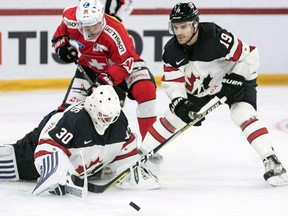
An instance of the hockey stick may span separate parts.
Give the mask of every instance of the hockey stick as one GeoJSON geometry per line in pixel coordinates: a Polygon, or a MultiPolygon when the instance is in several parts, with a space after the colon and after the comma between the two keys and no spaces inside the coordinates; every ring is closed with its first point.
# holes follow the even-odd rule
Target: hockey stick
{"type": "MultiPolygon", "coordinates": [[[[77,68],[80,72],[86,81],[88,81],[91,87],[97,85],[95,86],[100,85],[98,82],[98,84],[95,82],[93,83],[89,76],[87,74],[83,67],[79,64],[78,65],[78,61],[76,58],[74,61],[75,65],[76,63],[77,68]]],[[[124,106],[124,102],[126,97],[126,95],[125,91],[118,86],[113,86],[120,99],[121,99],[120,95],[124,93],[120,93],[119,91],[124,92],[125,96],[122,95],[122,99],[124,96],[124,99],[122,100],[120,100],[120,104],[122,108],[124,106]]],[[[89,66],[92,70],[93,70],[91,66],[89,66]]]]}
{"type": "MultiPolygon", "coordinates": [[[[194,125],[201,120],[208,114],[226,101],[226,97],[223,97],[213,104],[208,108],[204,111],[198,114],[196,118],[190,123],[185,126],[159,145],[157,147],[141,157],[138,161],[134,162],[131,166],[127,168],[104,185],[99,185],[88,182],[88,190],[89,192],[98,193],[102,193],[113,186],[122,179],[133,170],[140,165],[146,162],[153,155],[157,152],[165,145],[177,137],[190,127],[194,125]]],[[[74,184],[78,186],[84,185],[83,184],[84,180],[75,175],[72,175],[71,177],[74,184]]]]}
{"type": "Polygon", "coordinates": [[[74,185],[71,175],[68,172],[67,174],[67,178],[65,188],[66,194],[74,197],[83,199],[87,198],[88,185],[88,181],[86,168],[83,155],[81,151],[79,151],[79,155],[80,155],[83,168],[84,177],[83,181],[83,185],[74,185]]]}
{"type": "Polygon", "coordinates": [[[75,58],[74,64],[75,63],[77,67],[77,68],[85,79],[87,80],[85,81],[88,81],[91,86],[94,84],[90,78],[87,74],[85,70],[83,68],[78,62],[75,58]]]}

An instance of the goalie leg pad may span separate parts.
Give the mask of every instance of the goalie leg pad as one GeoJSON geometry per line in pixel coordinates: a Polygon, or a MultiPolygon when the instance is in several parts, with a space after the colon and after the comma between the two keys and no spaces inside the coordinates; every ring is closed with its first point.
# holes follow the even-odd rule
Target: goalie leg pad
{"type": "Polygon", "coordinates": [[[118,183],[115,185],[117,188],[131,190],[143,190],[156,189],[160,187],[157,176],[156,175],[152,173],[152,171],[142,166],[137,166],[136,168],[132,169],[131,168],[130,174],[129,174],[118,183]]]}
{"type": "Polygon", "coordinates": [[[34,195],[38,195],[48,190],[55,194],[64,195],[65,189],[62,187],[58,187],[61,186],[65,186],[67,181],[67,179],[71,174],[75,174],[75,170],[72,164],[67,156],[63,151],[59,150],[54,152],[50,155],[43,157],[36,158],[35,163],[35,165],[40,175],[40,178],[37,184],[32,193],[34,195]]]}
{"type": "Polygon", "coordinates": [[[16,161],[15,154],[13,146],[9,145],[1,145],[0,148],[0,180],[19,180],[19,176],[16,161]]]}

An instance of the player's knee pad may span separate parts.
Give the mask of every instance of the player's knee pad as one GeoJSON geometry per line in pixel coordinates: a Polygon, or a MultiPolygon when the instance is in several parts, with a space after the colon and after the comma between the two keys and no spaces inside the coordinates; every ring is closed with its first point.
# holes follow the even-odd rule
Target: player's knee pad
{"type": "Polygon", "coordinates": [[[0,180],[18,180],[19,178],[17,166],[16,161],[15,154],[13,146],[9,145],[0,145],[0,180]]]}
{"type": "Polygon", "coordinates": [[[146,68],[146,63],[143,61],[138,61],[133,63],[133,70],[131,74],[126,78],[125,79],[127,85],[129,89],[137,83],[145,81],[150,83],[153,84],[154,88],[157,88],[154,86],[156,86],[154,77],[147,67],[146,68]]]}
{"type": "Polygon", "coordinates": [[[137,101],[138,105],[136,110],[137,116],[138,118],[143,119],[153,118],[157,116],[156,109],[156,89],[152,82],[145,80],[140,81],[142,82],[138,82],[133,85],[132,88],[130,92],[135,100],[137,101]]]}
{"type": "Polygon", "coordinates": [[[245,122],[251,118],[257,117],[256,116],[257,114],[255,108],[254,110],[253,106],[248,103],[244,102],[240,102],[232,105],[230,109],[230,115],[232,120],[235,125],[239,127],[245,122]]]}

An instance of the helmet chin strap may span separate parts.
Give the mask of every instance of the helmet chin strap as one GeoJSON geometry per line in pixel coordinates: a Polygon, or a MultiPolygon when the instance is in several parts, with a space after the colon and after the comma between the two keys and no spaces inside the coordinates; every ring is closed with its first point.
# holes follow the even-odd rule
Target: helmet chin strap
{"type": "MultiPolygon", "coordinates": [[[[193,33],[189,40],[184,44],[187,45],[194,37],[197,33],[198,32],[198,28],[197,27],[197,31],[193,33]]],[[[193,29],[194,27],[193,31],[195,31],[195,25],[193,25],[193,29]]]]}

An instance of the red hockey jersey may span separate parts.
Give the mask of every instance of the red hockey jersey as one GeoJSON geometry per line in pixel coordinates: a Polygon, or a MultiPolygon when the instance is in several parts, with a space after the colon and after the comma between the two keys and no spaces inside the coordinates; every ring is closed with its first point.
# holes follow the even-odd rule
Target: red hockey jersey
{"type": "Polygon", "coordinates": [[[132,71],[134,61],[144,61],[136,53],[132,40],[123,24],[114,18],[106,14],[104,16],[104,23],[103,29],[95,41],[89,41],[85,40],[76,19],[76,12],[77,6],[64,9],[63,18],[61,23],[56,30],[53,37],[67,36],[71,39],[75,40],[78,45],[79,51],[81,55],[79,59],[79,64],[83,66],[90,67],[96,72],[105,72],[111,75],[115,85],[116,85],[123,81],[132,71]]]}

